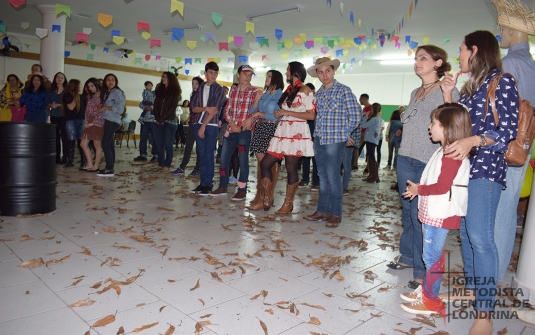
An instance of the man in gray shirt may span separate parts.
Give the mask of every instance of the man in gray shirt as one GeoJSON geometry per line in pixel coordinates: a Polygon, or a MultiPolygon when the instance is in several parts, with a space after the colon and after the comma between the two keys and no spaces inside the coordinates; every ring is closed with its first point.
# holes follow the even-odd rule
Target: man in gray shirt
{"type": "MultiPolygon", "coordinates": [[[[530,53],[528,39],[529,35],[535,35],[535,21],[526,21],[519,17],[514,16],[505,10],[505,5],[513,5],[501,0],[491,0],[496,6],[498,13],[498,23],[501,29],[501,35],[500,48],[508,49],[508,53],[502,60],[503,71],[510,73],[515,77],[521,98],[530,102],[535,107],[535,61],[530,53]]],[[[506,174],[507,188],[501,194],[496,214],[495,225],[495,241],[499,257],[498,280],[503,280],[509,264],[516,234],[517,214],[517,209],[520,193],[529,159],[524,165],[519,167],[509,166],[506,174]]],[[[523,11],[528,11],[526,6],[523,11]]]]}

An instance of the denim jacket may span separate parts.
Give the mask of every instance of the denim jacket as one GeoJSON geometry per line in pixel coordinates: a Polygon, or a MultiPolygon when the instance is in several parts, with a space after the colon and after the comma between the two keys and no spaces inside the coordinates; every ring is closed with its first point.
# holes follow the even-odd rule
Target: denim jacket
{"type": "Polygon", "coordinates": [[[265,119],[271,121],[279,121],[281,117],[277,118],[273,115],[275,111],[280,109],[278,102],[282,94],[282,89],[278,89],[272,94],[266,92],[259,101],[256,109],[252,105],[249,112],[254,113],[258,111],[265,113],[265,119]]]}

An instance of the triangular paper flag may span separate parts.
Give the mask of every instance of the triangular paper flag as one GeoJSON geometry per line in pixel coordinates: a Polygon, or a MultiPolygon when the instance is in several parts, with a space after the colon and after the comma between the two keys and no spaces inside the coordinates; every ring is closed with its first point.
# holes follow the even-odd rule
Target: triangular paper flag
{"type": "Polygon", "coordinates": [[[62,5],[60,4],[56,4],[55,10],[55,14],[58,15],[62,13],[64,13],[67,17],[71,17],[70,16],[71,11],[70,6],[62,5]]]}
{"type": "Polygon", "coordinates": [[[343,51],[341,48],[340,50],[336,50],[336,57],[339,57],[343,55],[343,51]]]}
{"type": "Polygon", "coordinates": [[[108,47],[104,47],[103,49],[103,53],[104,52],[108,53],[109,52],[109,48],[108,47]]]}
{"type": "Polygon", "coordinates": [[[236,46],[240,47],[243,43],[243,36],[234,36],[234,41],[233,41],[236,46]]]}
{"type": "Polygon", "coordinates": [[[429,41],[429,36],[424,36],[423,39],[423,45],[427,45],[429,41]]]}
{"type": "Polygon", "coordinates": [[[150,42],[150,48],[152,48],[156,46],[159,47],[161,47],[161,40],[159,39],[151,39],[150,42]]]}
{"type": "Polygon", "coordinates": [[[289,57],[289,53],[284,53],[282,54],[281,55],[282,60],[283,59],[287,59],[289,57]]]}
{"type": "Polygon", "coordinates": [[[35,33],[38,37],[42,39],[43,38],[47,36],[48,34],[48,29],[40,28],[36,28],[35,33]]]}
{"type": "Polygon", "coordinates": [[[265,38],[264,38],[262,39],[261,39],[259,43],[260,47],[264,46],[268,46],[269,48],[269,40],[265,38]]]}
{"type": "Polygon", "coordinates": [[[22,21],[21,26],[23,29],[28,29],[30,27],[30,23],[28,22],[23,22],[22,21]]]}
{"type": "Polygon", "coordinates": [[[280,40],[282,38],[283,34],[283,30],[279,29],[275,29],[275,35],[278,40],[280,40]]]}
{"type": "Polygon", "coordinates": [[[297,36],[294,38],[294,42],[298,45],[301,45],[304,41],[301,40],[299,36],[297,36]]]}
{"type": "Polygon", "coordinates": [[[305,46],[307,49],[314,48],[314,41],[310,40],[305,42],[305,46]]]}
{"type": "Polygon", "coordinates": [[[80,41],[88,43],[88,38],[87,34],[81,33],[76,33],[76,37],[75,41],[77,42],[81,42],[80,41]]]}
{"type": "Polygon", "coordinates": [[[113,41],[116,45],[120,45],[120,44],[124,43],[124,41],[125,37],[121,36],[113,36],[112,41],[113,39],[113,41]]]}
{"type": "Polygon", "coordinates": [[[61,33],[61,25],[52,25],[52,30],[50,31],[54,32],[55,32],[55,31],[59,33],[60,31],[61,33]]]}
{"type": "Polygon", "coordinates": [[[246,22],[246,28],[245,30],[246,34],[249,32],[254,35],[255,31],[255,26],[253,22],[246,22]]]}
{"type": "Polygon", "coordinates": [[[83,33],[88,34],[86,35],[90,35],[92,32],[92,28],[83,28],[83,33]]]}
{"type": "Polygon", "coordinates": [[[194,62],[197,63],[202,63],[202,62],[201,58],[195,58],[194,62]]]}
{"type": "Polygon", "coordinates": [[[228,36],[228,43],[233,43],[234,41],[234,36],[228,36]]]}
{"type": "Polygon", "coordinates": [[[277,51],[278,51],[284,47],[284,42],[278,42],[277,45],[277,51]]]}
{"type": "Polygon", "coordinates": [[[294,43],[290,40],[285,40],[284,45],[288,50],[292,48],[293,44],[294,43]]]}
{"type": "Polygon", "coordinates": [[[262,55],[262,61],[266,60],[266,59],[270,60],[267,58],[267,55],[262,55]]]}
{"type": "Polygon", "coordinates": [[[330,48],[334,48],[335,42],[334,40],[330,40],[328,41],[328,45],[330,48]]]}
{"type": "MultiPolygon", "coordinates": [[[[444,45],[450,41],[450,37],[444,37],[443,40],[443,45],[444,45]]],[[[530,38],[532,37],[531,35],[530,38]]]]}
{"type": "Polygon", "coordinates": [[[24,0],[9,0],[10,4],[15,8],[19,8],[20,6],[24,5],[26,1],[24,0]]]}
{"type": "Polygon", "coordinates": [[[409,43],[411,40],[411,36],[406,36],[405,39],[405,43],[409,43]]]}
{"type": "Polygon", "coordinates": [[[231,57],[228,58],[228,63],[233,63],[235,60],[235,58],[231,57]]]}
{"type": "Polygon", "coordinates": [[[237,73],[237,69],[233,69],[233,74],[236,75],[237,73]]]}
{"type": "Polygon", "coordinates": [[[185,65],[187,65],[189,63],[191,66],[192,64],[193,59],[191,58],[185,58],[184,61],[185,61],[185,65]]]}
{"type": "Polygon", "coordinates": [[[148,61],[150,60],[151,56],[152,55],[145,55],[145,60],[148,61]]]}
{"type": "Polygon", "coordinates": [[[135,58],[135,64],[140,64],[141,66],[142,62],[142,58],[135,58]]]}
{"type": "Polygon", "coordinates": [[[92,50],[95,50],[96,46],[97,45],[92,44],[91,47],[92,50]]]}
{"type": "Polygon", "coordinates": [[[216,42],[215,33],[207,32],[205,34],[205,41],[209,41],[212,40],[215,44],[216,42]]]}
{"type": "Polygon", "coordinates": [[[255,51],[260,47],[258,42],[250,42],[249,44],[249,48],[254,51],[255,51]]]}
{"type": "Polygon", "coordinates": [[[215,25],[218,26],[222,23],[222,15],[214,12],[212,12],[212,20],[215,25]]]}
{"type": "Polygon", "coordinates": [[[110,15],[103,14],[99,13],[98,16],[98,22],[104,27],[106,27],[110,25],[113,21],[113,17],[110,15]]]}
{"type": "Polygon", "coordinates": [[[161,59],[161,56],[159,55],[158,54],[155,58],[157,61],[161,59]]]}
{"type": "Polygon", "coordinates": [[[149,32],[143,31],[141,34],[141,35],[144,40],[148,40],[150,38],[151,34],[149,32]]]}
{"type": "Polygon", "coordinates": [[[200,39],[202,42],[206,42],[206,37],[203,33],[200,37],[200,39]]]}
{"type": "Polygon", "coordinates": [[[314,37],[314,43],[319,44],[323,43],[322,40],[323,40],[322,37],[314,37]]]}
{"type": "Polygon", "coordinates": [[[184,36],[184,29],[180,28],[172,28],[172,34],[171,41],[175,41],[174,40],[181,42],[180,41],[184,36]]]}
{"type": "Polygon", "coordinates": [[[64,57],[66,58],[70,56],[70,51],[64,51],[64,57]]]}
{"type": "Polygon", "coordinates": [[[111,33],[111,37],[113,38],[115,36],[119,36],[121,35],[120,30],[112,30],[111,33]]]}
{"type": "Polygon", "coordinates": [[[187,41],[187,47],[191,50],[195,49],[197,45],[197,42],[195,41],[187,41]]]}
{"type": "MultiPolygon", "coordinates": [[[[175,60],[176,63],[181,63],[182,59],[181,57],[176,57],[175,60]]],[[[190,62],[191,65],[191,58],[189,58],[190,62]]],[[[185,64],[187,64],[186,62],[185,64]]]]}
{"type": "Polygon", "coordinates": [[[144,29],[150,33],[150,24],[147,22],[143,22],[139,21],[138,23],[137,21],[137,29],[139,33],[142,29],[144,29]]]}
{"type": "Polygon", "coordinates": [[[223,50],[224,49],[228,51],[229,50],[228,45],[228,43],[223,42],[219,42],[219,51],[223,50]]]}
{"type": "Polygon", "coordinates": [[[94,56],[93,54],[87,54],[87,55],[86,59],[89,60],[93,60],[94,56]]]}
{"type": "Polygon", "coordinates": [[[171,0],[170,14],[171,13],[175,12],[173,11],[178,11],[181,16],[184,16],[184,3],[181,2],[177,0],[171,0]]]}

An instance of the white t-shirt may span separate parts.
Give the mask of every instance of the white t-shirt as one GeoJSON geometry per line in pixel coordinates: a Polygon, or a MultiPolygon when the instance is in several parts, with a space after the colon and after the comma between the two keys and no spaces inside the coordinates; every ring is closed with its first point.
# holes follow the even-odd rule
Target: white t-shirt
{"type": "MultiPolygon", "coordinates": [[[[210,86],[206,85],[205,84],[203,91],[203,107],[207,107],[211,85],[210,86]]],[[[204,116],[206,112],[204,111],[203,111],[200,118],[199,119],[198,124],[202,124],[202,121],[204,116]]],[[[212,124],[208,123],[207,125],[212,126],[219,126],[216,124],[212,124]]]]}

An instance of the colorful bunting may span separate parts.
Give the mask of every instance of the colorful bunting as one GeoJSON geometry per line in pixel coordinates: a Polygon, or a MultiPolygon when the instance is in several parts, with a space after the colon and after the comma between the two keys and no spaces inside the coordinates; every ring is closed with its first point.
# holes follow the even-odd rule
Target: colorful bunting
{"type": "Polygon", "coordinates": [[[246,27],[245,29],[246,35],[249,31],[253,36],[255,32],[255,24],[252,22],[247,21],[246,23],[246,27]]]}
{"type": "Polygon", "coordinates": [[[228,63],[233,63],[235,59],[236,58],[230,57],[228,59],[228,63]]]}
{"type": "Polygon", "coordinates": [[[260,46],[258,42],[250,42],[249,44],[249,48],[254,51],[256,51],[260,46]]]}
{"type": "Polygon", "coordinates": [[[212,20],[215,25],[218,26],[222,23],[222,15],[214,12],[212,12],[212,20]]]}
{"type": "Polygon", "coordinates": [[[224,49],[228,51],[229,50],[228,45],[228,43],[224,42],[219,42],[219,51],[220,51],[224,49]]]}
{"type": "Polygon", "coordinates": [[[415,49],[418,45],[418,43],[416,42],[410,41],[409,44],[409,48],[411,49],[415,49]]]}
{"type": "Polygon", "coordinates": [[[192,64],[193,59],[191,58],[185,58],[184,61],[185,61],[185,65],[189,64],[192,65],[193,63],[192,64]]]}
{"type": "Polygon", "coordinates": [[[283,53],[282,55],[281,53],[281,58],[286,60],[289,56],[289,53],[283,53]]]}
{"type": "Polygon", "coordinates": [[[113,36],[113,39],[112,37],[113,42],[117,45],[123,44],[124,42],[125,37],[119,36],[113,36]]]}
{"type": "Polygon", "coordinates": [[[161,40],[159,39],[151,39],[150,42],[150,48],[152,48],[156,46],[159,47],[161,47],[161,40]]]}
{"type": "Polygon", "coordinates": [[[284,45],[288,50],[292,48],[293,44],[294,43],[290,40],[285,40],[284,45]]]}
{"type": "Polygon", "coordinates": [[[93,54],[87,54],[87,55],[86,59],[89,60],[93,60],[94,56],[93,54]]]}
{"type": "Polygon", "coordinates": [[[354,26],[354,15],[352,11],[350,11],[350,21],[354,26]]]}
{"type": "Polygon", "coordinates": [[[119,36],[121,35],[120,30],[112,30],[111,33],[111,37],[113,38],[115,36],[119,36]]]}
{"type": "Polygon", "coordinates": [[[151,34],[149,32],[143,31],[141,34],[141,35],[144,40],[148,40],[150,38],[151,34]]]}
{"type": "Polygon", "coordinates": [[[406,36],[405,39],[405,43],[410,43],[411,39],[411,36],[406,36]]]}
{"type": "Polygon", "coordinates": [[[424,36],[423,39],[423,45],[427,45],[429,41],[429,36],[424,36]]]}
{"type": "Polygon", "coordinates": [[[266,59],[270,60],[267,58],[267,55],[262,55],[262,61],[266,60],[266,59]]]}
{"type": "Polygon", "coordinates": [[[52,25],[52,30],[51,30],[52,32],[57,31],[59,33],[61,30],[61,25],[52,25]]]}
{"type": "Polygon", "coordinates": [[[64,51],[64,57],[67,58],[70,56],[70,51],[64,51]]]}
{"type": "MultiPolygon", "coordinates": [[[[175,60],[176,63],[181,63],[182,59],[181,57],[176,57],[175,60]]],[[[191,58],[190,60],[190,65],[191,63],[191,58]]],[[[188,62],[184,63],[187,64],[187,63],[188,62]]]]}
{"type": "Polygon", "coordinates": [[[25,4],[25,0],[9,0],[10,4],[15,8],[19,8],[21,6],[25,4]]]}
{"type": "Polygon", "coordinates": [[[283,30],[279,29],[275,29],[275,35],[278,40],[280,40],[283,36],[283,30]]]}
{"type": "MultiPolygon", "coordinates": [[[[40,28],[36,28],[35,33],[38,37],[42,39],[48,35],[48,29],[40,28]]],[[[5,24],[1,24],[4,26],[4,32],[5,30],[5,24]]]]}
{"type": "Polygon", "coordinates": [[[307,41],[305,42],[305,46],[307,49],[314,48],[314,41],[312,40],[307,41]]]}
{"type": "Polygon", "coordinates": [[[113,22],[113,18],[111,15],[103,14],[99,13],[98,16],[98,21],[103,27],[107,27],[108,26],[113,22]]]}
{"type": "Polygon", "coordinates": [[[28,29],[30,27],[30,23],[28,22],[21,22],[21,27],[24,29],[28,29]]]}
{"type": "Polygon", "coordinates": [[[269,47],[269,40],[266,38],[262,38],[264,39],[261,39],[259,43],[260,47],[265,46],[269,47]]]}
{"type": "Polygon", "coordinates": [[[278,51],[283,48],[284,48],[284,42],[278,42],[277,45],[277,51],[278,51]]]}
{"type": "Polygon", "coordinates": [[[71,11],[70,6],[63,5],[59,4],[56,4],[55,9],[55,14],[58,15],[64,13],[67,17],[71,17],[70,16],[71,11]]]}
{"type": "Polygon", "coordinates": [[[91,44],[90,48],[92,49],[90,50],[95,50],[96,49],[96,45],[92,44],[91,44]]]}
{"type": "Polygon", "coordinates": [[[150,33],[150,24],[147,22],[143,22],[139,21],[138,23],[137,21],[137,31],[139,32],[143,29],[150,33]]]}
{"type": "Polygon", "coordinates": [[[171,41],[175,41],[175,40],[179,42],[184,36],[184,29],[180,28],[172,28],[172,34],[171,41]]]}
{"type": "Polygon", "coordinates": [[[197,42],[195,41],[187,41],[187,44],[186,42],[187,47],[191,50],[195,49],[197,45],[197,42]]]}
{"type": "Polygon", "coordinates": [[[238,56],[238,62],[241,63],[247,63],[248,61],[248,57],[246,56],[238,56]]]}
{"type": "Polygon", "coordinates": [[[215,34],[216,33],[206,32],[204,36],[205,36],[205,40],[207,41],[211,40],[215,43],[216,43],[216,39],[215,34]]]}
{"type": "Polygon", "coordinates": [[[83,30],[83,34],[84,33],[88,35],[90,35],[92,32],[92,28],[83,28],[82,32],[83,30]]]}
{"type": "Polygon", "coordinates": [[[243,36],[234,36],[234,37],[233,41],[236,46],[239,47],[243,44],[243,36]]]}
{"type": "Polygon", "coordinates": [[[184,16],[184,3],[181,2],[177,0],[171,0],[170,7],[170,13],[172,13],[176,11],[178,11],[181,16],[184,16]]]}
{"type": "Polygon", "coordinates": [[[159,55],[158,54],[155,58],[157,61],[161,59],[161,56],[159,55]]]}
{"type": "Polygon", "coordinates": [[[450,37],[444,37],[443,40],[443,45],[444,45],[450,41],[450,37]]]}
{"type": "Polygon", "coordinates": [[[134,66],[136,64],[140,64],[141,66],[142,62],[142,58],[135,58],[135,61],[134,66]]]}
{"type": "Polygon", "coordinates": [[[104,47],[103,49],[103,53],[104,52],[108,53],[109,52],[109,48],[108,47],[104,47]]]}
{"type": "Polygon", "coordinates": [[[202,63],[201,58],[195,58],[194,62],[197,63],[202,63]]]}

